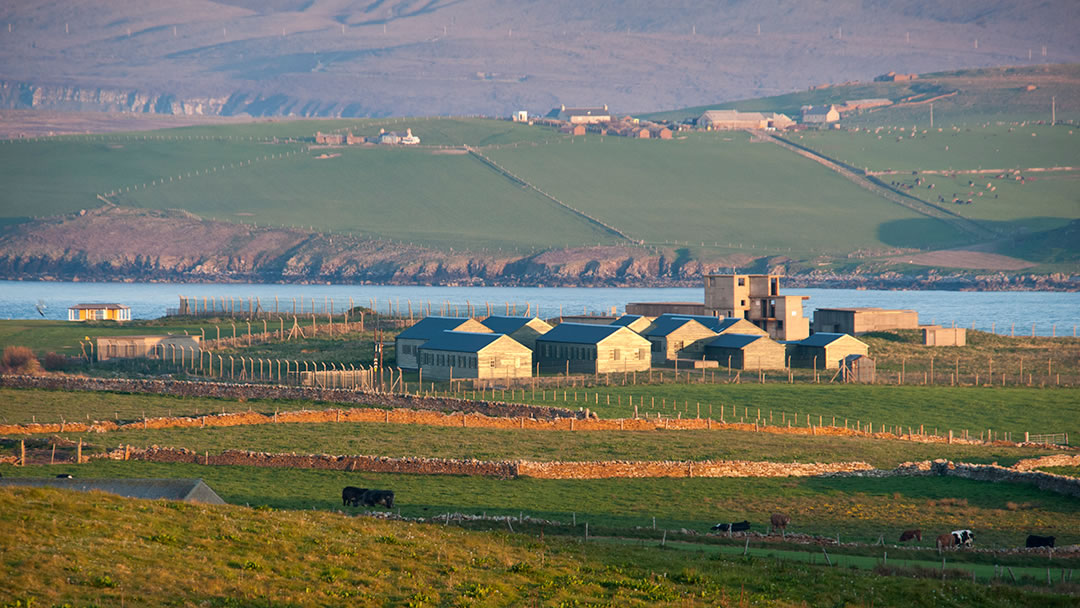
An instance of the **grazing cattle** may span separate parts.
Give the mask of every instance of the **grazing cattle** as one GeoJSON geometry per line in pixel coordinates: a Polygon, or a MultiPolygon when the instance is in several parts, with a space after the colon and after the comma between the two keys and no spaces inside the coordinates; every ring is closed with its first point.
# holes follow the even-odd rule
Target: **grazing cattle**
{"type": "Polygon", "coordinates": [[[959,530],[952,531],[951,535],[954,537],[954,544],[958,547],[971,547],[973,544],[974,536],[972,531],[967,529],[959,530]]]}
{"type": "Polygon", "coordinates": [[[373,506],[381,504],[391,510],[394,505],[394,492],[389,490],[367,490],[364,494],[361,499],[364,504],[368,506],[373,506]]]}
{"type": "Polygon", "coordinates": [[[58,474],[57,473],[56,478],[61,479],[71,479],[74,477],[70,474],[65,473],[63,474],[58,474]]]}
{"type": "Polygon", "coordinates": [[[368,492],[368,489],[348,486],[343,489],[342,494],[343,506],[359,506],[360,502],[365,494],[368,492]]]}
{"type": "Polygon", "coordinates": [[[942,534],[937,537],[936,541],[936,545],[939,552],[944,549],[948,549],[954,546],[956,541],[955,537],[951,534],[942,534]]]}
{"type": "Polygon", "coordinates": [[[718,523],[712,527],[712,531],[723,532],[731,532],[748,531],[750,528],[750,522],[745,520],[741,522],[725,523],[718,523]]]}
{"type": "Polygon", "coordinates": [[[782,532],[786,531],[786,526],[791,522],[790,516],[779,513],[775,513],[771,515],[770,522],[770,533],[776,529],[780,529],[782,532]]]}
{"type": "Polygon", "coordinates": [[[922,540],[921,529],[911,529],[903,531],[899,539],[899,542],[905,542],[910,540],[915,539],[921,542],[922,540]]]}
{"type": "Polygon", "coordinates": [[[1030,548],[1043,547],[1048,547],[1053,548],[1055,543],[1055,536],[1048,536],[1028,535],[1026,542],[1026,547],[1030,548]]]}

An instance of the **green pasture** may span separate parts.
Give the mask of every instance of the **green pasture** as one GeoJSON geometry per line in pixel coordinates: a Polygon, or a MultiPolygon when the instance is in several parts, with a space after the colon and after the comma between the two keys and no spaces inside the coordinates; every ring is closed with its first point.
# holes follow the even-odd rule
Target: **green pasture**
{"type": "MultiPolygon", "coordinates": [[[[1080,134],[1077,127],[1066,125],[994,125],[985,126],[918,128],[913,137],[911,127],[889,127],[840,130],[807,131],[785,135],[787,139],[858,168],[867,168],[871,171],[893,170],[903,172],[937,170],[1022,169],[1075,166],[1080,153],[1080,134]]],[[[969,177],[977,182],[1001,182],[986,174],[958,177],[965,180],[969,177]]],[[[1043,177],[1042,173],[1024,173],[1028,177],[1043,177]]],[[[939,176],[922,176],[932,182],[939,176]]],[[[934,194],[943,194],[941,185],[934,194]]],[[[882,176],[888,182],[891,176],[882,176]]]]}
{"type": "MultiPolygon", "coordinates": [[[[299,145],[271,145],[246,141],[196,140],[152,133],[126,136],[97,136],[93,138],[66,138],[0,142],[0,180],[5,186],[0,215],[13,218],[34,216],[38,217],[69,213],[102,205],[97,194],[138,187],[138,193],[190,183],[201,183],[215,175],[235,175],[266,164],[281,170],[282,160],[262,161],[239,169],[239,163],[270,155],[299,151],[299,145]]],[[[221,207],[206,215],[228,220],[233,211],[221,207]]],[[[130,198],[123,198],[129,204],[141,206],[130,198]]],[[[171,205],[182,209],[195,205],[171,205]]]]}
{"type": "Polygon", "coordinates": [[[871,194],[821,166],[767,142],[752,143],[746,133],[698,133],[674,140],[638,140],[616,137],[587,136],[544,146],[492,149],[485,154],[539,188],[641,240],[651,243],[717,246],[748,250],[768,248],[773,252],[837,252],[885,245],[927,248],[955,244],[964,238],[946,224],[932,219],[908,230],[903,221],[924,217],[871,194]]]}
{"type": "MultiPolygon", "coordinates": [[[[73,442],[84,440],[84,453],[98,452],[119,444],[145,448],[153,445],[192,449],[199,453],[239,449],[262,452],[361,455],[402,458],[412,456],[456,459],[558,461],[620,460],[637,461],[670,461],[739,460],[779,462],[810,462],[863,461],[879,468],[893,468],[904,462],[945,458],[956,462],[991,463],[1010,466],[1021,459],[1038,457],[1056,453],[1049,449],[950,445],[829,436],[815,437],[732,431],[564,431],[508,430],[371,423],[302,423],[247,426],[118,431],[106,435],[66,433],[61,436],[73,442]]],[[[13,455],[18,449],[13,435],[0,449],[13,455]]],[[[69,449],[61,451],[61,459],[73,458],[69,449]]],[[[35,436],[31,441],[35,445],[49,439],[35,436]]]]}
{"type": "Polygon", "coordinates": [[[949,571],[949,581],[933,582],[900,576],[882,576],[853,568],[815,566],[796,556],[756,549],[747,557],[671,543],[664,548],[604,541],[585,543],[532,533],[476,532],[453,527],[346,517],[332,513],[255,510],[232,506],[214,507],[100,495],[90,502],[82,495],[57,490],[14,488],[0,491],[0,524],[6,532],[0,539],[6,558],[0,567],[5,584],[5,606],[98,605],[154,606],[179,602],[210,606],[493,606],[500,605],[575,606],[583,605],[654,606],[768,605],[781,608],[807,605],[948,606],[1068,606],[1076,590],[1066,583],[1048,589],[1035,587],[1038,579],[1024,580],[1024,586],[974,583],[961,571],[949,571]]]}
{"type": "MultiPolygon", "coordinates": [[[[157,320],[124,322],[102,321],[74,322],[50,320],[0,320],[0,350],[7,346],[27,346],[40,357],[50,351],[73,356],[81,356],[79,342],[103,336],[156,334],[182,334],[201,335],[203,330],[208,339],[216,336],[214,323],[188,319],[171,321],[163,319],[157,320]]],[[[231,325],[224,323],[230,333],[225,335],[231,335],[231,325]]]]}
{"type": "Polygon", "coordinates": [[[1025,484],[990,483],[939,477],[850,478],[680,478],[549,480],[529,478],[502,479],[483,477],[390,474],[281,468],[212,466],[95,460],[85,465],[35,465],[24,467],[3,466],[3,477],[50,477],[61,471],[83,478],[201,478],[228,503],[295,510],[342,510],[341,489],[345,486],[393,489],[396,509],[404,516],[430,518],[447,513],[527,516],[566,523],[590,524],[597,532],[651,528],[654,516],[658,529],[689,529],[705,534],[716,522],[749,520],[754,531],[765,532],[770,513],[783,512],[793,519],[787,531],[833,537],[838,534],[848,542],[875,542],[880,535],[898,536],[903,529],[919,527],[924,531],[923,547],[933,547],[933,536],[959,528],[974,529],[978,546],[989,548],[1021,547],[1030,532],[1056,535],[1061,545],[1073,544],[1080,519],[1080,506],[1074,498],[1046,492],[1025,484]]]}
{"type": "Polygon", "coordinates": [[[280,161],[259,163],[239,170],[123,195],[116,200],[123,205],[157,208],[182,208],[204,216],[237,217],[256,224],[298,226],[452,248],[524,248],[609,243],[613,238],[588,222],[531,191],[520,188],[468,155],[421,148],[368,147],[315,150],[280,161]],[[341,154],[332,158],[317,158],[325,154],[341,154]]]}

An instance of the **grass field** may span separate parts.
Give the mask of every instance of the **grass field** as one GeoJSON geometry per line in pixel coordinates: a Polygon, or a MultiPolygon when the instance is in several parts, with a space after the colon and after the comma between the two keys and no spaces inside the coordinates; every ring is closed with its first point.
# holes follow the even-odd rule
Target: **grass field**
{"type": "MultiPolygon", "coordinates": [[[[520,478],[505,480],[481,477],[386,474],[336,471],[146,463],[142,462],[95,461],[85,465],[39,465],[22,468],[4,467],[4,477],[51,476],[57,472],[70,472],[82,478],[202,477],[227,503],[295,510],[341,510],[341,487],[391,488],[395,493],[395,509],[405,516],[429,518],[449,512],[516,516],[520,514],[567,523],[590,524],[597,533],[627,531],[635,527],[651,528],[653,516],[659,529],[690,529],[702,534],[718,521],[751,521],[754,530],[764,533],[770,513],[783,512],[793,517],[788,531],[834,537],[838,534],[847,541],[874,542],[882,533],[890,537],[906,528],[921,527],[927,535],[966,527],[976,531],[979,547],[1020,547],[1030,531],[1057,535],[1060,546],[1078,543],[1075,532],[1080,521],[1080,507],[1075,499],[1042,491],[1030,485],[977,482],[954,478],[925,477],[873,478],[686,478],[555,480],[520,478]]],[[[924,537],[923,546],[933,546],[933,537],[924,537]]]]}
{"type": "MultiPolygon", "coordinates": [[[[565,432],[446,427],[364,423],[300,424],[113,432],[104,437],[96,434],[61,434],[69,441],[84,440],[84,453],[93,453],[119,444],[146,447],[153,445],[192,449],[199,453],[239,449],[280,453],[300,453],[495,460],[570,461],[609,460],[651,461],[732,459],[795,462],[865,461],[879,468],[892,468],[903,462],[945,458],[955,461],[1011,465],[1023,458],[1031,458],[1056,453],[1046,449],[947,445],[825,436],[813,437],[732,431],[565,432]]],[[[8,444],[10,454],[17,450],[13,438],[8,444]]]]}
{"type": "Polygon", "coordinates": [[[773,551],[757,550],[747,558],[672,544],[667,550],[620,543],[588,543],[497,532],[472,532],[454,527],[430,526],[344,517],[332,513],[259,511],[240,507],[209,507],[101,496],[90,502],[75,494],[39,489],[0,490],[0,523],[7,533],[0,539],[6,558],[0,568],[5,580],[5,606],[72,604],[155,606],[169,601],[211,606],[486,606],[504,605],[553,606],[604,605],[632,606],[831,605],[963,606],[972,603],[989,606],[1067,606],[1074,600],[1067,584],[1055,588],[1056,595],[1041,589],[974,583],[966,579],[935,583],[900,577],[884,577],[848,568],[828,568],[772,558],[773,551]]]}
{"type": "Polygon", "coordinates": [[[881,225],[905,225],[898,220],[922,217],[871,194],[814,163],[768,143],[751,143],[745,133],[693,133],[685,139],[666,141],[643,141],[624,138],[589,136],[556,145],[493,149],[486,153],[503,166],[546,191],[640,239],[650,242],[774,248],[804,253],[810,250],[835,252],[889,244],[913,247],[938,247],[959,242],[947,224],[932,224],[918,231],[878,234],[881,225]],[[596,175],[604,175],[604,188],[596,188],[596,175]],[[786,227],[799,226],[799,230],[778,227],[778,220],[786,227]]]}

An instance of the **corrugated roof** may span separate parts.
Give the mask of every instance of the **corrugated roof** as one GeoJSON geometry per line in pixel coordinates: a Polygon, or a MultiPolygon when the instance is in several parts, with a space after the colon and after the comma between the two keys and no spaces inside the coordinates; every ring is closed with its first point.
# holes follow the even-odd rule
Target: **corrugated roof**
{"type": "Polygon", "coordinates": [[[454,330],[470,320],[469,318],[455,317],[428,316],[422,319],[417,323],[398,334],[397,338],[428,340],[438,336],[441,332],[446,331],[454,330]]]}
{"type": "Polygon", "coordinates": [[[557,325],[549,332],[537,338],[537,342],[577,343],[582,344],[595,344],[605,339],[620,330],[626,329],[620,326],[579,323],[571,323],[565,322],[557,325]]]}
{"type": "Polygon", "coordinates": [[[612,325],[628,327],[637,321],[643,318],[641,315],[633,315],[627,314],[620,317],[610,324],[612,325]]]}
{"type": "Polygon", "coordinates": [[[501,333],[487,333],[452,331],[444,331],[439,335],[431,338],[420,348],[424,350],[433,350],[459,352],[469,352],[474,353],[478,352],[503,336],[501,333]]]}
{"type": "Polygon", "coordinates": [[[535,317],[505,316],[496,316],[492,315],[480,322],[495,333],[510,334],[522,328],[535,319],[535,317]]]}
{"type": "Polygon", "coordinates": [[[80,491],[101,491],[126,497],[148,499],[165,499],[208,504],[226,504],[202,479],[91,479],[33,478],[0,478],[0,485],[16,485],[38,487],[48,487],[80,491]]]}
{"type": "Polygon", "coordinates": [[[731,333],[727,334],[722,334],[705,344],[706,348],[712,347],[717,348],[733,348],[737,349],[742,348],[760,339],[766,338],[768,336],[760,335],[740,334],[731,333]]]}
{"type": "Polygon", "coordinates": [[[742,319],[736,318],[724,318],[705,315],[691,315],[670,313],[666,313],[656,318],[653,323],[657,323],[666,318],[675,319],[692,320],[696,321],[711,330],[718,333],[726,329],[742,319]]]}

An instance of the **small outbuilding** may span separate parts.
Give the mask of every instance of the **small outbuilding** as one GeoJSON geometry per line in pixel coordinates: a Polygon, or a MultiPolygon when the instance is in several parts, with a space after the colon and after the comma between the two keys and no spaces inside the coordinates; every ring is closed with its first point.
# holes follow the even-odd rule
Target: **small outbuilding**
{"type": "Polygon", "coordinates": [[[705,359],[717,361],[719,365],[726,366],[732,369],[782,369],[786,367],[786,348],[763,333],[753,334],[726,333],[719,335],[704,344],[705,359]]]}
{"type": "Polygon", "coordinates": [[[496,333],[480,333],[457,331],[444,331],[438,336],[432,338],[419,348],[420,371],[426,379],[448,379],[467,378],[492,379],[530,378],[532,368],[532,351],[508,336],[496,333]]]}
{"type": "Polygon", "coordinates": [[[650,342],[627,327],[564,322],[557,325],[550,331],[537,338],[534,358],[541,372],[604,373],[631,371],[647,371],[650,367],[650,342]]]}
{"type": "Polygon", "coordinates": [[[201,336],[183,335],[127,335],[125,336],[101,336],[96,338],[96,356],[98,361],[122,358],[177,359],[189,359],[201,353],[201,336]]]}
{"type": "Polygon", "coordinates": [[[131,312],[129,307],[125,305],[114,303],[82,303],[68,308],[68,321],[75,321],[105,320],[122,321],[131,321],[131,312]]]}
{"type": "Polygon", "coordinates": [[[960,327],[943,327],[935,325],[921,326],[923,337],[923,344],[927,346],[966,346],[966,328],[960,327]]]}
{"type": "Polygon", "coordinates": [[[841,370],[841,381],[848,383],[874,383],[876,374],[876,364],[874,360],[868,356],[856,354],[846,356],[843,360],[841,370]]]}
{"type": "Polygon", "coordinates": [[[430,340],[440,335],[445,331],[457,331],[487,333],[492,333],[491,330],[478,321],[470,318],[433,316],[428,316],[398,334],[395,339],[395,350],[398,368],[414,370],[419,369],[418,355],[420,347],[430,340]]]}
{"type": "Polygon", "coordinates": [[[535,317],[501,316],[491,316],[480,322],[491,331],[498,334],[504,334],[530,349],[534,349],[537,338],[551,330],[552,326],[545,321],[535,317]]]}
{"type": "Polygon", "coordinates": [[[846,356],[853,355],[868,355],[869,345],[847,334],[819,332],[803,340],[787,343],[788,354],[791,367],[797,367],[823,369],[838,369],[846,356]]]}

